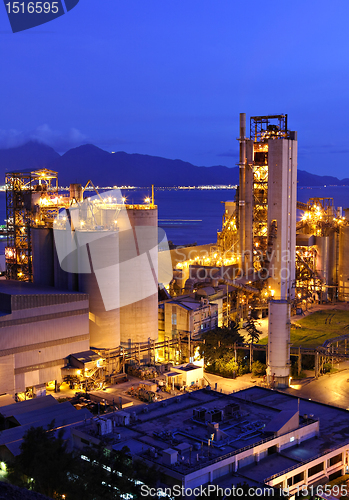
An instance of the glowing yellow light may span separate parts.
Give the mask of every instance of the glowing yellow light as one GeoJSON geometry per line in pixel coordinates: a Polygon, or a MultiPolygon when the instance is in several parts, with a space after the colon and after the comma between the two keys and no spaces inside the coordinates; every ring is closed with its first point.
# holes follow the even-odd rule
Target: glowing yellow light
{"type": "Polygon", "coordinates": [[[125,203],[126,201],[126,197],[122,197],[122,202],[125,203]]]}
{"type": "Polygon", "coordinates": [[[144,203],[150,203],[151,199],[150,201],[150,197],[146,197],[144,201],[146,202],[144,203]]]}

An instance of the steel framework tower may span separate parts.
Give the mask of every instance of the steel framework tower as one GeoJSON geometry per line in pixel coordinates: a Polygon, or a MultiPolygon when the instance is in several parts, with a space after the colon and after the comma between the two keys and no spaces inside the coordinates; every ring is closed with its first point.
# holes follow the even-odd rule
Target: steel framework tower
{"type": "Polygon", "coordinates": [[[240,114],[240,181],[238,217],[241,267],[246,278],[252,279],[266,280],[272,299],[269,304],[269,333],[267,371],[268,380],[271,385],[288,385],[290,361],[289,349],[290,345],[290,302],[294,299],[295,289],[296,206],[297,170],[297,134],[287,130],[287,115],[254,116],[250,120],[250,138],[246,138],[246,114],[240,114]]]}
{"type": "Polygon", "coordinates": [[[5,250],[6,272],[6,278],[22,281],[32,281],[33,277],[32,266],[32,253],[31,230],[33,226],[52,224],[55,216],[59,211],[58,182],[57,172],[46,169],[42,169],[34,171],[28,170],[5,173],[6,195],[7,242],[5,250]]]}

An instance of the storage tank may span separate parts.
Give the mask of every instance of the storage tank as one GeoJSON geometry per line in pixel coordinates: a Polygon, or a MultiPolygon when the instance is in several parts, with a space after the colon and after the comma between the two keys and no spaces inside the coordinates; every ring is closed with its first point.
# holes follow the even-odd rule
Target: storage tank
{"type": "Polygon", "coordinates": [[[289,385],[290,367],[290,304],[285,300],[270,300],[269,305],[268,347],[267,378],[269,385],[276,387],[285,387],[289,385]]]}
{"type": "Polygon", "coordinates": [[[78,246],[78,268],[79,292],[89,293],[90,347],[102,349],[113,349],[120,345],[119,273],[118,256],[119,237],[117,231],[76,229],[76,235],[78,246]]]}
{"type": "Polygon", "coordinates": [[[149,339],[156,340],[158,336],[158,283],[157,279],[158,265],[158,214],[157,207],[153,205],[145,206],[139,205],[135,206],[128,206],[126,211],[128,219],[118,221],[119,232],[120,284],[120,325],[121,345],[128,346],[137,343],[146,343],[149,339]]]}
{"type": "Polygon", "coordinates": [[[53,253],[53,232],[52,228],[36,227],[31,229],[32,245],[32,254],[33,276],[33,280],[35,284],[46,286],[54,286],[54,276],[53,253]]]}
{"type": "Polygon", "coordinates": [[[341,227],[339,234],[339,248],[338,271],[338,296],[339,300],[349,301],[349,260],[348,256],[349,242],[349,227],[341,227]]]}
{"type": "Polygon", "coordinates": [[[70,231],[70,226],[67,219],[67,227],[54,228],[53,264],[54,276],[54,286],[59,289],[63,290],[78,291],[78,278],[76,273],[77,267],[77,253],[76,246],[74,242],[74,233],[70,231]]]}

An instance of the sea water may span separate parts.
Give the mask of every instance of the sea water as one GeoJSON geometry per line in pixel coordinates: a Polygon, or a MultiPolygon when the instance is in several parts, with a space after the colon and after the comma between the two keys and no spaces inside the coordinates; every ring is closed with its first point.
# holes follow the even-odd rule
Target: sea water
{"type": "MultiPolygon", "coordinates": [[[[214,243],[217,238],[217,230],[221,229],[224,210],[223,202],[235,199],[235,190],[229,189],[207,189],[203,190],[189,189],[165,189],[161,190],[155,189],[155,202],[158,207],[159,226],[166,232],[167,238],[177,245],[214,243]]],[[[320,187],[298,187],[298,201],[307,202],[309,198],[333,198],[335,207],[349,208],[349,186],[324,186],[320,187]]],[[[123,191],[128,203],[143,203],[145,197],[151,195],[148,190],[139,189],[123,191]]],[[[4,224],[6,216],[5,193],[0,191],[0,224],[4,224]]],[[[0,241],[0,253],[4,253],[5,241],[3,237],[0,241]]]]}

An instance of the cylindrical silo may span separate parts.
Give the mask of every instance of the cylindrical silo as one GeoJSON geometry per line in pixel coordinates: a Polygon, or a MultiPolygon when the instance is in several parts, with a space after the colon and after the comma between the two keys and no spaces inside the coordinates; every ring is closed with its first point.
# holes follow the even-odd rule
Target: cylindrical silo
{"type": "Polygon", "coordinates": [[[63,290],[78,291],[77,265],[77,251],[74,236],[74,232],[70,231],[70,226],[67,220],[67,226],[58,228],[54,227],[53,270],[54,268],[54,287],[63,290]]]}
{"type": "Polygon", "coordinates": [[[347,254],[349,247],[349,227],[341,227],[339,234],[339,247],[338,270],[338,296],[339,300],[349,301],[349,259],[347,254]]]}
{"type": "Polygon", "coordinates": [[[146,206],[128,206],[126,212],[120,219],[118,226],[120,230],[119,237],[120,265],[120,325],[121,345],[128,346],[137,343],[145,343],[149,340],[156,340],[158,336],[158,283],[157,279],[158,269],[158,216],[157,207],[152,205],[146,206]],[[125,216],[127,213],[128,221],[125,216]]]}
{"type": "Polygon", "coordinates": [[[290,326],[289,322],[290,314],[290,305],[287,300],[271,300],[269,305],[268,347],[267,378],[269,385],[276,387],[284,387],[289,385],[290,367],[290,326]]]}
{"type": "Polygon", "coordinates": [[[33,277],[33,280],[35,284],[46,286],[54,286],[53,244],[53,230],[50,228],[38,227],[34,227],[31,234],[32,240],[33,277]]]}
{"type": "Polygon", "coordinates": [[[78,264],[79,292],[89,293],[90,321],[90,343],[91,347],[102,349],[114,349],[120,345],[119,273],[118,252],[119,239],[117,231],[99,230],[90,230],[78,229],[76,233],[78,245],[78,264]]]}

